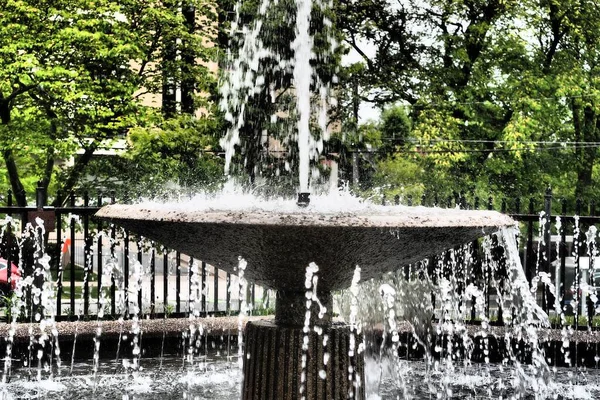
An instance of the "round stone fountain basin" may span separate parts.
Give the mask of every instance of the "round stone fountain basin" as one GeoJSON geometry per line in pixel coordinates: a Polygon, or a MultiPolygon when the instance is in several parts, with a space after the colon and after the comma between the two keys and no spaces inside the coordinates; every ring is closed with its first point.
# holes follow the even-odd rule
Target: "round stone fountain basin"
{"type": "Polygon", "coordinates": [[[392,206],[385,208],[385,212],[371,213],[319,213],[309,209],[295,212],[283,211],[227,211],[167,209],[164,205],[115,205],[104,206],[96,215],[154,241],[234,274],[241,256],[247,261],[246,278],[270,288],[287,291],[302,291],[306,267],[313,261],[319,266],[319,290],[325,292],[344,288],[350,285],[356,265],[361,267],[361,280],[377,277],[384,273],[421,260],[496,231],[501,227],[514,226],[514,221],[507,216],[493,211],[471,211],[452,209],[392,206]]]}

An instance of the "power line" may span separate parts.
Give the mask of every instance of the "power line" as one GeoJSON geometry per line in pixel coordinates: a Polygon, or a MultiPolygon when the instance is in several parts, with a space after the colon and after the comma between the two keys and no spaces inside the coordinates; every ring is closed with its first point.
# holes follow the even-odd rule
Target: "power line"
{"type": "MultiPolygon", "coordinates": [[[[473,101],[464,102],[458,101],[448,101],[424,103],[406,104],[397,104],[398,107],[422,109],[430,109],[461,105],[465,106],[474,105],[487,105],[500,107],[501,105],[494,102],[514,103],[511,99],[491,99],[493,100],[473,101]]],[[[584,99],[595,98],[599,98],[600,94],[580,94],[582,95],[560,96],[534,97],[521,97],[520,100],[529,100],[539,101],[560,100],[584,99]]]]}
{"type": "Polygon", "coordinates": [[[433,149],[429,150],[425,149],[415,150],[401,150],[397,152],[403,153],[426,154],[430,154],[467,153],[496,153],[519,152],[529,152],[534,151],[539,152],[541,151],[558,150],[583,149],[588,148],[599,148],[600,144],[596,145],[590,146],[570,146],[566,147],[564,146],[548,147],[526,148],[507,148],[485,149],[443,149],[437,150],[433,149]]]}
{"type": "MultiPolygon", "coordinates": [[[[559,141],[561,140],[551,141],[547,140],[545,141],[523,140],[502,140],[480,139],[426,139],[428,140],[412,138],[408,138],[404,141],[416,144],[443,143],[461,143],[484,144],[546,144],[558,146],[569,146],[573,145],[577,146],[582,145],[589,145],[600,146],[600,142],[594,142],[580,141],[576,142],[570,141],[559,141]]],[[[396,140],[391,138],[383,138],[386,140],[396,140]]]]}
{"type": "MultiPolygon", "coordinates": [[[[577,149],[600,148],[600,143],[577,146],[562,146],[518,148],[506,148],[484,149],[433,149],[421,148],[416,150],[402,149],[397,149],[393,151],[393,153],[416,154],[446,154],[469,153],[499,153],[522,152],[537,152],[555,150],[568,150],[577,149]]],[[[380,148],[378,149],[349,149],[344,151],[345,153],[350,154],[356,153],[361,154],[379,154],[387,152],[380,148]]],[[[288,154],[291,152],[284,150],[265,150],[264,154],[277,156],[280,157],[288,154]]],[[[202,153],[210,153],[223,156],[224,152],[209,150],[203,150],[202,153]]],[[[323,155],[335,153],[340,153],[338,152],[331,152],[327,153],[323,153],[323,155]]]]}

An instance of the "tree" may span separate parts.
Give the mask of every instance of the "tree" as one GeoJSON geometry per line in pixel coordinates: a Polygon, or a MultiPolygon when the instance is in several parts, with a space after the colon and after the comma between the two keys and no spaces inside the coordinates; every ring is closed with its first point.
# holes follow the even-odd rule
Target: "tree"
{"type": "MultiPolygon", "coordinates": [[[[24,1],[4,0],[0,2],[0,109],[0,146],[13,192],[19,205],[27,205],[27,198],[22,176],[34,172],[45,189],[57,177],[55,184],[58,193],[66,193],[77,184],[84,169],[98,148],[108,146],[114,138],[123,137],[132,126],[151,124],[153,111],[141,103],[151,95],[161,93],[165,75],[176,81],[188,80],[191,75],[196,77],[197,91],[215,87],[205,63],[182,69],[182,58],[170,59],[164,57],[166,48],[171,49],[179,40],[187,47],[197,49],[192,55],[199,61],[208,62],[215,53],[205,41],[213,33],[212,10],[202,1],[188,1],[189,5],[204,13],[205,18],[199,16],[196,20],[202,27],[191,32],[185,19],[172,2],[155,0],[94,1],[80,0],[64,0],[24,1]],[[55,166],[55,160],[69,158],[77,148],[83,150],[71,168],[62,169],[55,166]],[[24,169],[33,153],[38,154],[34,168],[24,169]]],[[[61,199],[58,195],[55,204],[60,204],[61,199]]]]}
{"type": "Polygon", "coordinates": [[[492,191],[510,197],[542,193],[549,183],[560,196],[596,195],[594,169],[597,154],[598,128],[598,96],[596,79],[598,64],[598,9],[592,2],[540,0],[522,2],[497,0],[411,1],[402,3],[338,0],[338,13],[346,44],[363,57],[360,99],[382,105],[400,101],[407,105],[413,125],[412,134],[419,142],[418,162],[427,173],[423,176],[428,187],[436,190],[477,192],[481,197],[492,191]],[[366,47],[374,47],[374,57],[368,54],[366,47]]]}
{"type": "Polygon", "coordinates": [[[114,191],[119,197],[171,197],[184,191],[193,192],[218,188],[224,179],[222,158],[218,154],[218,138],[217,134],[221,132],[219,120],[208,116],[198,117],[184,115],[166,119],[159,124],[149,127],[133,127],[128,136],[129,146],[128,150],[122,154],[109,158],[100,158],[89,163],[85,172],[89,180],[82,182],[82,188],[92,190],[114,191]]]}
{"type": "Polygon", "coordinates": [[[393,153],[397,148],[405,145],[409,139],[411,128],[411,123],[402,106],[395,106],[389,108],[384,111],[381,117],[381,127],[382,139],[384,143],[381,149],[383,153],[393,153]]]}

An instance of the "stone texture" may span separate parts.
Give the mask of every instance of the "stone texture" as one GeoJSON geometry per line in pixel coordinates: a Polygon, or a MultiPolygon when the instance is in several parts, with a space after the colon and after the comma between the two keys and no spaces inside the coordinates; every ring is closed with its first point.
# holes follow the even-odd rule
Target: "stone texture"
{"type": "MultiPolygon", "coordinates": [[[[304,384],[304,390],[301,394],[302,378],[302,346],[304,335],[301,327],[283,327],[267,321],[254,321],[247,324],[246,329],[244,367],[244,381],[242,391],[242,400],[270,399],[275,400],[297,400],[305,396],[306,400],[344,400],[351,398],[348,392],[353,391],[353,398],[364,399],[364,360],[362,354],[351,358],[348,352],[350,336],[349,327],[335,324],[323,328],[322,336],[310,330],[306,363],[306,378],[304,384]],[[319,375],[320,370],[325,371],[326,378],[322,379],[319,375]],[[324,365],[324,356],[327,352],[330,360],[324,365]],[[327,344],[323,346],[323,337],[328,336],[327,344]],[[349,367],[355,372],[349,379],[349,367]]],[[[357,336],[356,341],[357,347],[361,340],[357,336]]]]}
{"type": "Polygon", "coordinates": [[[389,213],[374,215],[265,212],[266,211],[241,212],[170,210],[162,206],[110,205],[102,208],[96,215],[157,242],[235,274],[240,255],[249,263],[244,276],[258,284],[280,290],[303,291],[305,270],[311,261],[319,266],[319,291],[326,292],[350,286],[355,266],[361,266],[361,280],[366,280],[422,259],[496,231],[501,227],[514,225],[514,220],[497,212],[426,208],[422,207],[404,208],[397,214],[389,213]]]}
{"type": "MultiPolygon", "coordinates": [[[[208,336],[225,336],[238,334],[238,316],[232,317],[211,317],[191,319],[187,318],[178,318],[142,319],[137,322],[145,337],[157,337],[168,336],[179,337],[181,333],[189,329],[191,324],[201,325],[208,336]]],[[[88,321],[67,322],[69,321],[56,322],[55,326],[60,340],[72,340],[76,335],[79,339],[86,338],[93,338],[96,334],[99,327],[101,328],[101,338],[115,338],[123,333],[132,331],[133,320],[119,321],[115,320],[93,321],[88,321]]],[[[42,333],[40,329],[40,323],[18,323],[14,325],[8,323],[0,324],[0,337],[9,338],[11,328],[14,328],[13,338],[15,342],[29,341],[31,335],[38,336],[42,333]]],[[[242,318],[242,325],[245,326],[248,321],[267,319],[271,317],[259,316],[247,316],[242,318]]],[[[52,327],[47,325],[45,333],[50,334],[52,327]]]]}
{"type": "MultiPolygon", "coordinates": [[[[275,312],[275,323],[284,326],[304,326],[306,317],[306,292],[289,292],[278,289],[277,294],[275,312]]],[[[333,297],[330,291],[325,293],[318,293],[317,296],[322,306],[326,308],[326,312],[319,318],[320,307],[313,301],[310,309],[311,313],[310,318],[311,327],[317,324],[322,325],[330,325],[332,320],[333,297]]]]}

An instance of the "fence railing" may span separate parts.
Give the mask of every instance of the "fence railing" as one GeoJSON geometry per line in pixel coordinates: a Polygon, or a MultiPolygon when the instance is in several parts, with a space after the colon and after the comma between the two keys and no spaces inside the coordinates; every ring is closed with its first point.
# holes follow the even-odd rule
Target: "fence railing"
{"type": "MultiPolygon", "coordinates": [[[[195,312],[199,315],[229,314],[239,312],[243,300],[248,302],[253,310],[263,313],[275,306],[272,292],[251,284],[241,296],[237,277],[205,263],[146,240],[115,226],[94,218],[96,211],[105,204],[116,202],[114,196],[90,198],[85,192],[80,198],[71,193],[64,207],[46,207],[41,194],[35,207],[13,207],[10,192],[6,197],[6,206],[0,207],[0,215],[6,215],[0,238],[0,256],[8,265],[17,264],[26,275],[35,277],[27,290],[39,296],[41,289],[53,290],[54,311],[57,319],[87,318],[98,315],[108,318],[127,317],[136,313],[149,317],[182,316],[195,312]],[[43,253],[49,256],[45,268],[38,242],[44,245],[43,253]],[[41,231],[35,219],[44,221],[45,232],[41,231]]],[[[519,199],[501,202],[500,211],[513,217],[519,224],[519,254],[529,283],[536,282],[543,273],[556,285],[557,292],[542,283],[534,290],[542,307],[547,313],[567,316],[572,324],[594,325],[600,292],[600,257],[597,244],[597,227],[600,223],[600,215],[596,215],[595,203],[578,201],[571,205],[553,198],[549,190],[541,200],[528,199],[526,210],[519,199]],[[560,308],[556,309],[555,294],[558,294],[560,308]]],[[[437,196],[423,197],[417,203],[410,198],[402,199],[398,196],[390,203],[472,209],[493,209],[494,199],[467,198],[462,194],[455,194],[440,201],[437,196]]],[[[493,290],[486,289],[486,311],[488,319],[494,316],[499,324],[503,323],[502,311],[494,299],[493,290]]],[[[490,272],[480,265],[472,268],[479,276],[473,277],[464,272],[462,286],[489,278],[490,272]]],[[[11,304],[10,283],[0,280],[0,286],[5,292],[5,303],[11,304]]],[[[24,318],[35,318],[35,301],[29,301],[24,318]]],[[[468,320],[476,321],[475,303],[471,302],[468,320]]],[[[435,266],[430,265],[425,273],[435,275],[435,266]]],[[[7,268],[7,281],[11,280],[12,268],[7,268]]],[[[23,293],[23,297],[31,297],[31,293],[23,293]]],[[[11,307],[5,306],[5,316],[11,307]]]]}
{"type": "Polygon", "coordinates": [[[4,259],[6,265],[18,265],[24,277],[13,276],[13,268],[7,268],[6,282],[0,281],[0,287],[3,292],[4,314],[9,315],[16,296],[26,299],[20,312],[22,320],[35,319],[36,308],[52,308],[57,320],[95,317],[99,315],[105,318],[128,317],[135,314],[151,317],[180,317],[194,313],[200,316],[238,313],[244,300],[253,312],[265,312],[275,306],[272,292],[249,283],[245,293],[240,293],[241,289],[237,277],[179,252],[167,248],[95,218],[94,214],[104,205],[115,202],[114,197],[104,198],[100,195],[93,203],[86,192],[80,198],[71,193],[66,206],[48,207],[42,204],[32,207],[12,206],[12,195],[8,193],[6,206],[0,208],[0,214],[5,216],[0,238],[0,257],[4,259]],[[30,276],[34,277],[24,293],[14,293],[9,282],[30,276]],[[55,297],[53,306],[38,304],[49,297],[55,297]]]}
{"type": "MultiPolygon", "coordinates": [[[[543,199],[530,198],[525,202],[518,198],[511,200],[501,199],[499,211],[509,215],[518,223],[519,233],[519,255],[527,279],[530,285],[538,285],[531,290],[536,293],[538,302],[545,312],[551,315],[553,322],[577,326],[600,327],[600,316],[596,316],[600,310],[600,256],[598,248],[600,217],[597,213],[595,200],[585,201],[580,199],[569,203],[563,199],[553,199],[552,190],[548,188],[543,199]],[[550,278],[552,286],[543,282],[546,276],[550,278]]],[[[392,204],[435,206],[450,208],[494,210],[495,201],[491,196],[483,201],[473,195],[470,199],[463,193],[454,193],[449,196],[422,196],[417,203],[409,195],[405,198],[396,195],[392,204]]],[[[486,308],[489,318],[497,317],[489,314],[494,311],[493,303],[488,292],[486,308]]],[[[470,319],[475,319],[474,307],[470,319]]],[[[388,204],[387,199],[383,198],[382,204],[388,204]]],[[[500,309],[500,324],[503,323],[500,309]]],[[[490,273],[482,270],[482,274],[490,273]]],[[[498,306],[494,312],[498,313],[498,306]]]]}

